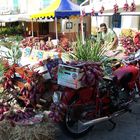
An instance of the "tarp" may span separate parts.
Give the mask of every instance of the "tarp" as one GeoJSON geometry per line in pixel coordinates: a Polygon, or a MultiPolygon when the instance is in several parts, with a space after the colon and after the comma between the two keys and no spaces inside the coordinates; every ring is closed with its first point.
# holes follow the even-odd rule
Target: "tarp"
{"type": "Polygon", "coordinates": [[[0,15],[0,22],[14,22],[18,21],[18,15],[0,15]]]}
{"type": "Polygon", "coordinates": [[[31,15],[31,17],[32,19],[37,18],[35,19],[39,18],[43,18],[48,17],[46,18],[55,17],[55,10],[59,7],[61,0],[55,0],[54,2],[44,9],[36,13],[31,15]]]}
{"type": "Polygon", "coordinates": [[[80,15],[80,6],[76,4],[75,4],[69,0],[61,0],[61,2],[58,8],[56,9],[55,14],[56,17],[61,18],[68,17],[74,15],[80,15]]]}
{"type": "Polygon", "coordinates": [[[75,4],[69,0],[55,0],[52,4],[47,7],[39,12],[32,15],[31,16],[32,19],[37,18],[35,19],[42,18],[49,18],[54,17],[61,18],[68,17],[74,15],[80,15],[80,6],[76,4],[75,4]]]}

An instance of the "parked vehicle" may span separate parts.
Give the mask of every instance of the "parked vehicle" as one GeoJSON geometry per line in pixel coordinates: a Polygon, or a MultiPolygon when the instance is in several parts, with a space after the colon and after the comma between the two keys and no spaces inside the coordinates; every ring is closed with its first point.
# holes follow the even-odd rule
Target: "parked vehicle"
{"type": "MultiPolygon", "coordinates": [[[[139,95],[140,85],[139,76],[140,72],[139,69],[140,51],[139,51],[135,54],[127,58],[122,61],[123,65],[124,66],[117,67],[109,77],[104,76],[99,82],[96,86],[84,87],[77,89],[67,88],[69,87],[64,87],[54,92],[53,99],[54,103],[53,105],[59,106],[59,110],[53,109],[56,107],[51,107],[51,110],[54,114],[53,110],[58,111],[57,114],[58,116],[61,115],[61,123],[63,123],[66,129],[72,134],[76,136],[80,135],[87,132],[94,125],[104,121],[110,121],[113,125],[113,129],[115,126],[115,122],[112,121],[113,118],[118,116],[129,111],[131,111],[130,106],[135,100],[136,99],[136,95],[139,95]]],[[[53,117],[52,113],[50,116],[53,117]]]]}

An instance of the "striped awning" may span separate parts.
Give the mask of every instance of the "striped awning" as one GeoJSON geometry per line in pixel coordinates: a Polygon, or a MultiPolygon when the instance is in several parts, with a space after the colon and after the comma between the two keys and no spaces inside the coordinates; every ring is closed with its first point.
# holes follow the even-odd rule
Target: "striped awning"
{"type": "Polygon", "coordinates": [[[55,16],[55,10],[59,7],[61,0],[54,0],[54,2],[44,9],[40,11],[37,13],[31,15],[32,20],[33,19],[46,18],[54,18],[55,16]]]}

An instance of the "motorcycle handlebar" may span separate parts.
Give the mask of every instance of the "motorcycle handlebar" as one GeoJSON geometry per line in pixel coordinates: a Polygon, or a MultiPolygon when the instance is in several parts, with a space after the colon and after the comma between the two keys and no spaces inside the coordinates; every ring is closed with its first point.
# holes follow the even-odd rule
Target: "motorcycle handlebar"
{"type": "Polygon", "coordinates": [[[140,59],[140,55],[139,57],[135,57],[135,56],[134,54],[132,59],[132,56],[122,60],[122,63],[126,64],[135,63],[133,62],[138,62],[140,59]]]}

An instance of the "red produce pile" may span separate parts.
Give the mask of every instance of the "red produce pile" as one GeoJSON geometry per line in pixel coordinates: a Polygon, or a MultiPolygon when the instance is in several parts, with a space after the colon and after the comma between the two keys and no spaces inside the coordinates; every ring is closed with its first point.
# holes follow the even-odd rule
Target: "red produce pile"
{"type": "Polygon", "coordinates": [[[140,48],[140,32],[138,32],[134,37],[133,42],[134,40],[134,46],[135,44],[138,48],[139,50],[140,48]]]}
{"type": "MultiPolygon", "coordinates": [[[[99,80],[101,80],[103,76],[103,70],[101,68],[101,63],[95,62],[90,62],[92,61],[86,62],[74,62],[76,61],[69,63],[67,64],[74,67],[77,67],[81,69],[84,73],[83,77],[81,79],[82,83],[86,86],[88,87],[89,86],[94,86],[94,88],[98,88],[99,80]]],[[[65,112],[66,111],[68,106],[63,103],[59,102],[61,103],[52,103],[50,109],[51,113],[50,111],[49,117],[55,122],[59,122],[62,121],[64,116],[65,112]]]]}
{"type": "Polygon", "coordinates": [[[138,47],[134,44],[133,39],[132,37],[128,36],[129,37],[124,36],[120,38],[120,41],[125,50],[124,54],[125,53],[127,55],[131,54],[132,53],[137,51],[138,49],[138,47]]]}
{"type": "Polygon", "coordinates": [[[7,91],[8,94],[12,94],[15,98],[16,99],[21,100],[22,103],[23,101],[23,106],[27,107],[28,106],[36,107],[36,105],[39,101],[39,100],[45,91],[45,81],[41,74],[32,70],[27,67],[21,67],[16,64],[15,64],[11,66],[10,65],[8,66],[6,71],[4,72],[3,83],[3,87],[5,91],[7,91]]]}
{"type": "Polygon", "coordinates": [[[86,86],[92,86],[97,85],[100,79],[102,79],[103,75],[103,71],[101,67],[101,63],[97,62],[88,61],[82,62],[84,61],[74,61],[68,64],[68,65],[80,68],[83,73],[84,71],[84,73],[81,79],[82,84],[86,86]]]}
{"type": "Polygon", "coordinates": [[[35,48],[41,50],[49,50],[54,48],[54,47],[51,41],[49,39],[46,43],[45,40],[38,37],[27,37],[21,41],[20,46],[20,47],[24,48],[28,47],[35,48]]]}

